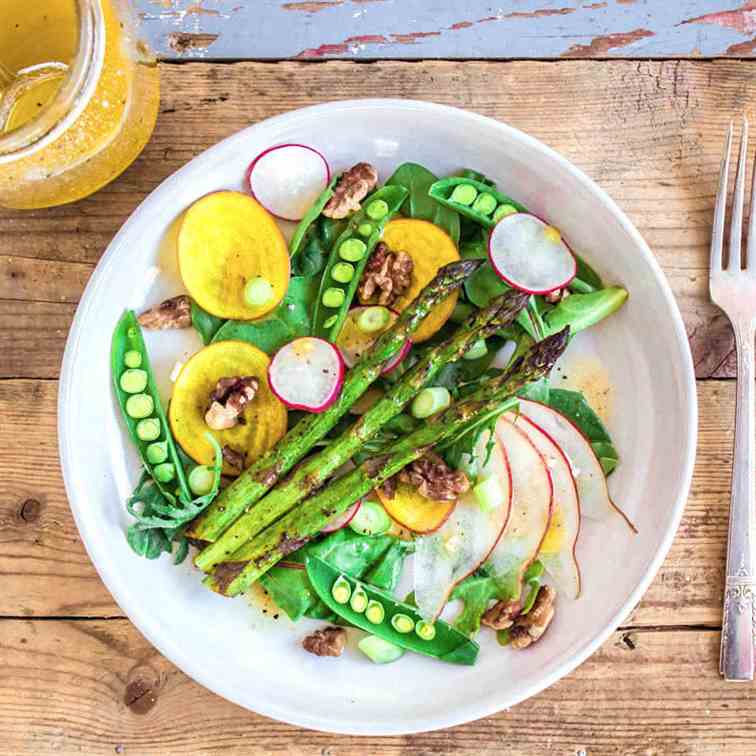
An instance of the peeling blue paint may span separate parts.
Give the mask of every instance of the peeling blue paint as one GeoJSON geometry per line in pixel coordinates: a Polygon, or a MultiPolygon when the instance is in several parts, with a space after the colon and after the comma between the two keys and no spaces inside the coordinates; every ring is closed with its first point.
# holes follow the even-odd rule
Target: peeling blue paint
{"type": "Polygon", "coordinates": [[[627,58],[756,56],[756,3],[739,0],[501,0],[497,2],[470,0],[453,4],[443,0],[177,0],[136,0],[143,34],[160,56],[167,59],[371,59],[472,58],[489,59],[583,57],[622,57],[627,58]]]}

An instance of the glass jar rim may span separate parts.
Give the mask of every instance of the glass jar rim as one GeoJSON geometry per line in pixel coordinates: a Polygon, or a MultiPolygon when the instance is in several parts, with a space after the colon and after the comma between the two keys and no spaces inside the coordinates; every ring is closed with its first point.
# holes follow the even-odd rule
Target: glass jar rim
{"type": "Polygon", "coordinates": [[[79,117],[94,93],[103,67],[105,50],[105,26],[101,0],[75,0],[79,19],[79,34],[76,55],[70,66],[65,80],[58,93],[36,118],[19,128],[0,136],[0,164],[25,157],[49,144],[60,136],[79,117]]]}

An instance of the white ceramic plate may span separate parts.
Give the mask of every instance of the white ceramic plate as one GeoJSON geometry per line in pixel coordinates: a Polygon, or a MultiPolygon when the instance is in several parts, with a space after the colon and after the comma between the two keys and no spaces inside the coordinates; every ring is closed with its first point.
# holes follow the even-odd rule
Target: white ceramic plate
{"type": "MultiPolygon", "coordinates": [[[[74,516],[93,563],[119,605],[150,642],[192,678],[233,702],[276,719],[327,731],[363,734],[401,734],[451,726],[488,715],[522,701],[568,673],[600,646],[640,599],[667,552],[679,522],[690,483],[695,452],[696,410],[694,373],[682,320],[661,270],[640,235],[611,198],[562,157],[534,139],[494,120],[436,104],[395,100],[366,100],[326,104],[293,112],[257,124],[212,147],[168,179],[143,202],[114,239],[89,282],[71,330],[64,359],[59,398],[59,436],[64,477],[74,516]],[[196,198],[219,188],[241,189],[245,167],[261,149],[283,142],[302,142],[320,149],[337,171],[361,159],[375,163],[383,179],[402,161],[418,161],[441,175],[469,166],[481,170],[538,215],[550,219],[609,282],[622,282],[631,292],[625,309],[573,343],[565,372],[583,371],[582,362],[601,360],[614,390],[609,425],[623,460],[610,482],[614,497],[639,527],[635,538],[621,527],[587,523],[578,546],[584,575],[583,595],[577,602],[559,601],[554,625],[536,646],[521,654],[497,646],[492,633],[481,633],[481,652],[475,668],[450,666],[409,655],[393,666],[374,666],[352,648],[339,660],[317,658],[302,651],[299,642],[312,625],[264,615],[244,599],[228,600],[206,591],[189,562],[176,569],[167,557],[153,563],[131,553],[123,535],[129,519],[123,505],[138,476],[138,461],[123,432],[110,386],[109,353],[112,329],[125,307],[139,308],[181,291],[171,243],[172,223],[196,198]]],[[[193,333],[150,334],[149,347],[164,389],[177,355],[189,355],[200,345],[193,333]]]]}

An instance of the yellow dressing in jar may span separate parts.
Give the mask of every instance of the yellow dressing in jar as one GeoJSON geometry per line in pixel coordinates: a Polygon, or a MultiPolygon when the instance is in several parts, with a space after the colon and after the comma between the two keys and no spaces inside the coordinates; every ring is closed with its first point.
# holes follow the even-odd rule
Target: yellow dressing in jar
{"type": "Polygon", "coordinates": [[[125,4],[117,0],[0,0],[0,152],[0,205],[16,208],[36,208],[63,204],[90,195],[124,171],[140,153],[154,128],[159,102],[158,68],[146,49],[134,36],[134,23],[125,4]]]}

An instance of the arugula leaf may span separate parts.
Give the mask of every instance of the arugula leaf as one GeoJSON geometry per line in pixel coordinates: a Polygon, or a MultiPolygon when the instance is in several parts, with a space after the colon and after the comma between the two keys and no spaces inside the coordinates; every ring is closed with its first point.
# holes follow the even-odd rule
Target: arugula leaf
{"type": "Polygon", "coordinates": [[[191,300],[191,315],[192,325],[199,334],[204,345],[208,345],[213,339],[218,330],[226,321],[207,312],[193,300],[191,300]]]}
{"type": "Polygon", "coordinates": [[[453,622],[454,627],[469,637],[476,635],[480,629],[481,618],[493,600],[499,600],[499,588],[494,578],[481,574],[468,577],[453,589],[450,600],[462,600],[463,608],[453,622]]]}
{"type": "Polygon", "coordinates": [[[401,210],[407,217],[430,221],[447,232],[457,246],[460,242],[460,222],[459,215],[454,211],[440,204],[429,196],[429,187],[439,179],[434,174],[419,164],[409,162],[400,165],[386,183],[386,185],[402,186],[408,190],[409,194],[403,205],[401,210]]]}
{"type": "Polygon", "coordinates": [[[158,529],[143,530],[136,528],[134,523],[127,528],[126,537],[127,541],[132,550],[138,555],[152,560],[158,558],[162,553],[171,551],[171,546],[170,542],[162,530],[158,529]]]}
{"type": "Polygon", "coordinates": [[[309,335],[312,327],[311,318],[319,285],[316,278],[298,276],[291,278],[287,292],[279,306],[269,315],[263,319],[255,321],[241,321],[229,320],[218,330],[213,339],[213,343],[226,340],[240,340],[249,342],[271,355],[283,345],[296,338],[309,335]]]}
{"type": "Polygon", "coordinates": [[[607,476],[616,468],[619,460],[619,454],[604,424],[581,392],[562,389],[551,389],[547,404],[574,423],[589,440],[607,476]]]}

